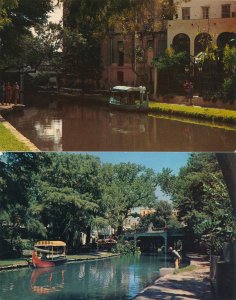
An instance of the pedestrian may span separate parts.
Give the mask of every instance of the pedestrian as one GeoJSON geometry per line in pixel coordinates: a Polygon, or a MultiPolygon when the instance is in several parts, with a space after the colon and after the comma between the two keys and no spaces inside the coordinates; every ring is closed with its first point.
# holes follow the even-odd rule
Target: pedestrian
{"type": "Polygon", "coordinates": [[[20,88],[18,84],[18,82],[17,82],[13,85],[12,98],[13,102],[16,106],[19,101],[20,99],[20,88]]]}
{"type": "Polygon", "coordinates": [[[173,256],[175,261],[175,269],[179,269],[179,265],[181,257],[177,250],[175,250],[171,247],[170,246],[169,251],[173,256]]]}
{"type": "Polygon", "coordinates": [[[0,86],[0,103],[3,104],[4,104],[5,100],[5,84],[3,81],[0,86]]]}
{"type": "Polygon", "coordinates": [[[190,105],[192,105],[193,95],[193,83],[191,82],[189,82],[189,101],[190,105]]]}
{"type": "Polygon", "coordinates": [[[8,83],[5,87],[6,101],[6,103],[10,105],[12,100],[12,87],[9,81],[8,83]]]}
{"type": "Polygon", "coordinates": [[[188,81],[189,80],[185,80],[184,84],[183,85],[184,92],[187,102],[189,98],[190,89],[190,85],[188,81]]]}

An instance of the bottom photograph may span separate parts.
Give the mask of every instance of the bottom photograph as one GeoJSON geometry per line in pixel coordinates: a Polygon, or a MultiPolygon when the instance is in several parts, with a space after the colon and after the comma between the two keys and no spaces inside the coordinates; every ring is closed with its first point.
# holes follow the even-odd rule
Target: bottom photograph
{"type": "Polygon", "coordinates": [[[132,152],[92,152],[58,153],[6,152],[0,154],[0,299],[114,299],[134,299],[138,300],[157,299],[236,299],[236,153],[132,152]]]}

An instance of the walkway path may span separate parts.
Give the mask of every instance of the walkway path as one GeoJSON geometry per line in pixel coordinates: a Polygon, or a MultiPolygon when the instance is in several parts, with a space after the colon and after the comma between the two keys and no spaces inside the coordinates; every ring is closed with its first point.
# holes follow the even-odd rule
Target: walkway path
{"type": "Polygon", "coordinates": [[[189,256],[191,260],[191,265],[197,266],[193,271],[181,272],[177,274],[169,274],[156,280],[154,284],[148,287],[141,292],[134,300],[148,300],[155,299],[170,300],[181,299],[188,300],[186,299],[197,300],[213,300],[214,298],[211,289],[209,278],[209,262],[207,262],[205,257],[203,256],[191,254],[189,256]]]}

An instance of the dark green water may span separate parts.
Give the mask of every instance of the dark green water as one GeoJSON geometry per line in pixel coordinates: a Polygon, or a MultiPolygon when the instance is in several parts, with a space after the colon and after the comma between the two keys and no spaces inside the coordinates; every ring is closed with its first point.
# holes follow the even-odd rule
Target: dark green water
{"type": "Polygon", "coordinates": [[[169,264],[165,257],[157,256],[125,256],[101,260],[73,263],[69,263],[63,266],[47,269],[36,269],[38,270],[25,269],[2,272],[0,274],[0,300],[25,299],[50,299],[54,300],[59,299],[78,300],[97,299],[105,299],[109,300],[122,299],[131,299],[137,295],[142,289],[152,283],[158,277],[160,268],[168,266],[169,264]]]}

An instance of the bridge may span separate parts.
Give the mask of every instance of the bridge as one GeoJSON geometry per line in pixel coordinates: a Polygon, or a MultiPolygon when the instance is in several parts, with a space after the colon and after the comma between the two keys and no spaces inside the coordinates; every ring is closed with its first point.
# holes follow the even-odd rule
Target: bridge
{"type": "Polygon", "coordinates": [[[173,244],[170,244],[176,242],[177,240],[181,240],[182,241],[185,235],[183,230],[160,229],[150,229],[150,228],[145,232],[136,232],[128,234],[125,234],[125,238],[129,240],[136,240],[134,241],[148,244],[146,243],[152,244],[153,249],[154,248],[161,244],[164,245],[164,252],[167,253],[168,251],[168,246],[173,246],[173,244]]]}

